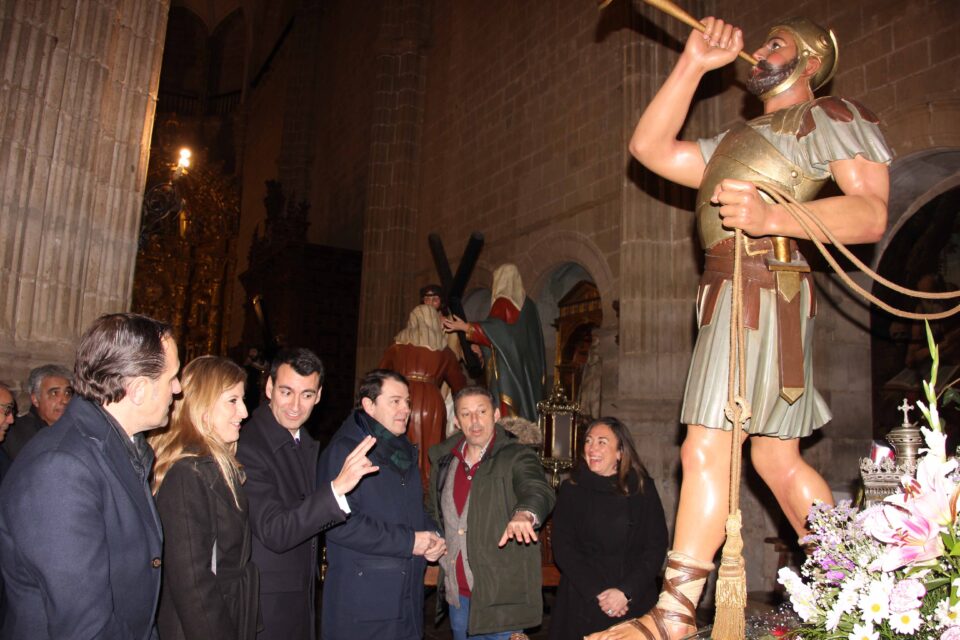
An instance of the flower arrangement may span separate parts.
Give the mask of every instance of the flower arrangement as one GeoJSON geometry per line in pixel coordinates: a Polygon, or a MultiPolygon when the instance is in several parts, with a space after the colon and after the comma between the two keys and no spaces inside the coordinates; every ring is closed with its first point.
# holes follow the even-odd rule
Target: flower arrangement
{"type": "Polygon", "coordinates": [[[920,427],[926,444],[918,461],[916,477],[903,476],[901,491],[859,513],[848,501],[833,507],[819,503],[812,508],[808,521],[810,534],[800,541],[810,553],[799,574],[788,568],[780,569],[779,582],[785,586],[793,608],[803,624],[790,634],[808,640],[895,640],[911,638],[960,640],[960,524],[957,517],[958,486],[957,459],[946,457],[946,438],[937,407],[936,381],[939,357],[928,326],[927,337],[933,363],[930,379],[922,384],[927,403],[917,401],[928,427],[920,427]]]}

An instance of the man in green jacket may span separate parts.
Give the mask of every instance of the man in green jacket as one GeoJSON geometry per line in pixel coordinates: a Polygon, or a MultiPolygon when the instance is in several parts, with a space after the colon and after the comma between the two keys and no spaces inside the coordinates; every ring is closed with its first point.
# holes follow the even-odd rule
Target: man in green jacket
{"type": "Polygon", "coordinates": [[[432,518],[442,526],[448,552],[441,560],[441,582],[449,608],[453,640],[478,639],[505,640],[514,632],[539,625],[542,617],[541,564],[537,532],[555,504],[555,493],[546,480],[543,468],[534,450],[518,441],[498,424],[500,412],[491,393],[483,387],[466,387],[455,396],[455,422],[461,431],[430,449],[431,472],[428,510],[432,518]]]}

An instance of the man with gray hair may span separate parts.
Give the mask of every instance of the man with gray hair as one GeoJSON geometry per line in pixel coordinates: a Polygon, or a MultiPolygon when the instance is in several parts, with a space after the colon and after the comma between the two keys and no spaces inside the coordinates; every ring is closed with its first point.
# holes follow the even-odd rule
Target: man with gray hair
{"type": "Polygon", "coordinates": [[[43,428],[51,425],[62,416],[73,395],[72,374],[66,367],[55,364],[45,364],[30,370],[27,387],[30,394],[31,404],[29,411],[15,419],[14,423],[2,444],[2,448],[12,461],[27,442],[43,428]]]}

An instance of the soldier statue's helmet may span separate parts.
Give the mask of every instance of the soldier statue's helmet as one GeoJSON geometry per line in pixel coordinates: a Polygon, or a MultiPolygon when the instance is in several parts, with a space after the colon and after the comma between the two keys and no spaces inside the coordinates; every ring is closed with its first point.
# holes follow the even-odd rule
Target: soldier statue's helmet
{"type": "Polygon", "coordinates": [[[833,30],[826,29],[806,18],[794,17],[785,20],[771,27],[767,37],[768,40],[776,31],[787,31],[794,37],[799,60],[796,68],[790,76],[761,96],[764,101],[788,89],[797,81],[804,70],[807,59],[814,58],[820,60],[820,66],[810,80],[811,91],[815,91],[827,83],[833,76],[837,68],[838,54],[838,43],[833,30]]]}

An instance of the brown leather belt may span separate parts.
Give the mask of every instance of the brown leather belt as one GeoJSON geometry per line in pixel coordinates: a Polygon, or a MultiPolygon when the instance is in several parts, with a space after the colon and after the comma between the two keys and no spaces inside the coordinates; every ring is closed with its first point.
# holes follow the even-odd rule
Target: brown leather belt
{"type": "MultiPolygon", "coordinates": [[[[781,395],[791,404],[801,395],[804,387],[803,356],[802,345],[800,295],[788,299],[778,293],[775,298],[777,306],[776,315],[778,326],[778,359],[779,363],[781,395]]],[[[777,290],[777,273],[771,270],[767,263],[768,256],[772,256],[773,246],[769,238],[746,238],[745,252],[741,259],[741,271],[743,279],[743,318],[745,327],[756,330],[759,325],[760,289],[777,290]]],[[[734,239],[729,238],[714,245],[705,252],[704,272],[701,278],[698,299],[702,326],[708,325],[712,321],[723,283],[732,279],[734,266],[734,239]]],[[[813,278],[810,273],[798,273],[798,277],[807,282],[810,293],[809,307],[806,311],[808,318],[816,316],[816,306],[813,278]]],[[[802,260],[795,242],[790,240],[791,254],[802,260]]]]}

